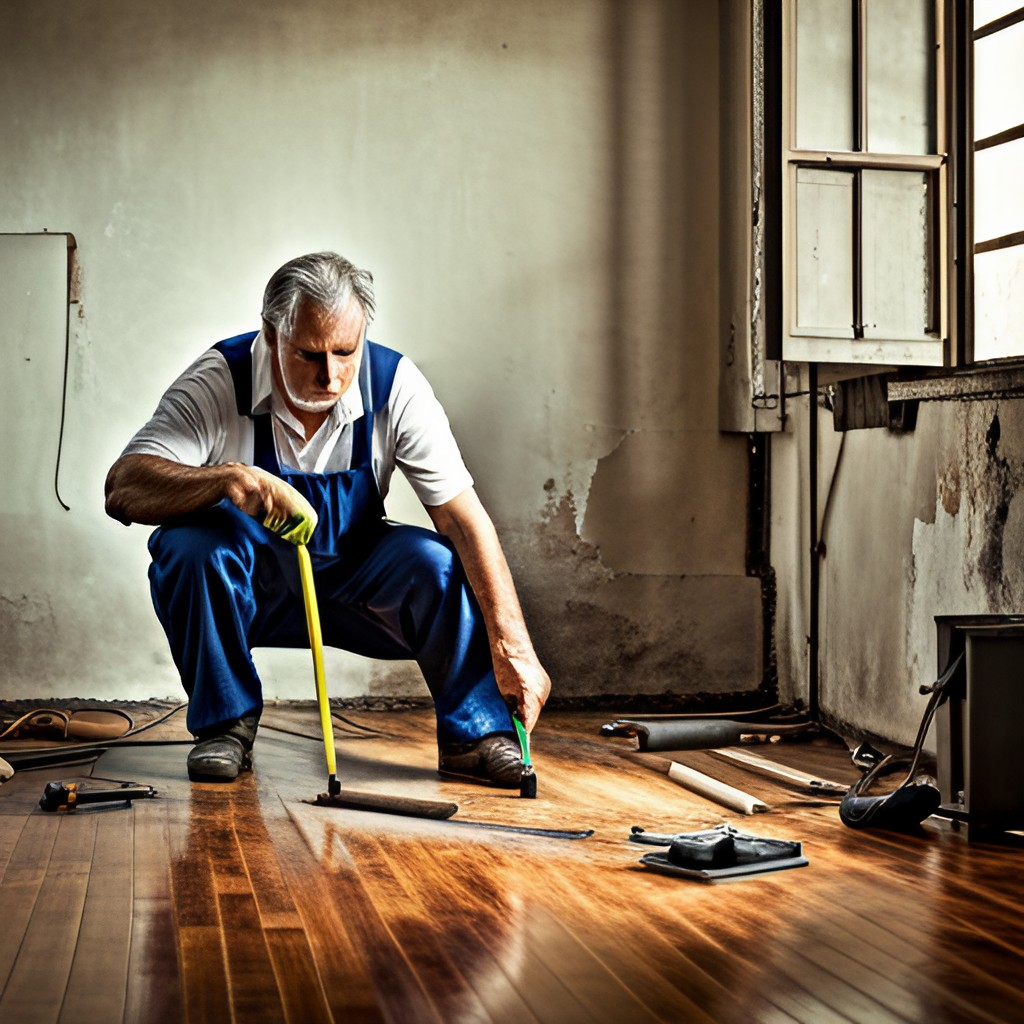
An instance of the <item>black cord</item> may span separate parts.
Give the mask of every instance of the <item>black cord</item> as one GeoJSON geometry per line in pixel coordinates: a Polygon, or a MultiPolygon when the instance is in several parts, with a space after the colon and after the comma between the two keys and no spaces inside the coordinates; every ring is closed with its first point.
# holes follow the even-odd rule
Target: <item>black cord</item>
{"type": "Polygon", "coordinates": [[[71,315],[70,311],[74,254],[77,246],[73,235],[67,233],[68,253],[67,278],[67,313],[65,325],[65,343],[59,433],[54,475],[54,492],[59,503],[65,511],[70,511],[70,506],[65,503],[61,496],[59,489],[59,474],[66,417],[67,395],[67,386],[69,365],[71,321],[71,315]]]}
{"type": "Polygon", "coordinates": [[[843,432],[836,457],[822,513],[816,553],[820,556],[825,553],[826,548],[825,541],[828,521],[837,480],[847,438],[847,432],[843,432]]]}
{"type": "Polygon", "coordinates": [[[76,751],[89,751],[117,746],[150,745],[171,745],[195,742],[191,740],[158,740],[134,741],[133,737],[164,722],[175,714],[188,706],[187,700],[172,708],[144,725],[130,729],[120,736],[112,739],[38,748],[25,748],[15,751],[9,751],[7,757],[13,757],[51,753],[72,753],[76,751]]]}
{"type": "Polygon", "coordinates": [[[376,735],[389,736],[389,733],[356,722],[342,715],[339,712],[331,710],[331,714],[332,718],[345,724],[355,729],[376,735]]]}

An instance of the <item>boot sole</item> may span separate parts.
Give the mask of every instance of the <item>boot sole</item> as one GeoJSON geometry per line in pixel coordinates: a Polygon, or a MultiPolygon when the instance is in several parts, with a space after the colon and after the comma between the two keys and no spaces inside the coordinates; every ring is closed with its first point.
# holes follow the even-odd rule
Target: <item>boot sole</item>
{"type": "Polygon", "coordinates": [[[510,789],[519,789],[521,779],[517,776],[515,780],[507,781],[497,781],[485,776],[448,770],[439,768],[438,775],[442,778],[451,780],[472,782],[478,784],[491,786],[495,788],[510,789]]]}

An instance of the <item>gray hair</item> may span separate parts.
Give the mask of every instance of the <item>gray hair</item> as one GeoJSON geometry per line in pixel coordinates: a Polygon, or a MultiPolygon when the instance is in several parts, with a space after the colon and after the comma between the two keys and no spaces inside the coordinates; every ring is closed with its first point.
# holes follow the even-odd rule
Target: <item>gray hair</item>
{"type": "Polygon", "coordinates": [[[307,299],[328,310],[340,310],[354,296],[361,305],[368,323],[372,319],[375,307],[372,275],[334,252],[319,252],[298,257],[281,266],[269,280],[264,293],[262,319],[280,335],[288,336],[293,328],[300,301],[307,299]]]}

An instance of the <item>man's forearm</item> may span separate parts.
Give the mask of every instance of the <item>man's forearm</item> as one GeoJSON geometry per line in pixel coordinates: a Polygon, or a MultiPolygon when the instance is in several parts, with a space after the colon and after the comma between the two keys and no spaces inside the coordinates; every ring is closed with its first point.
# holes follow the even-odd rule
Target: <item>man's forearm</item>
{"type": "Polygon", "coordinates": [[[512,577],[495,530],[487,514],[477,517],[435,515],[431,510],[437,529],[452,541],[457,551],[486,623],[492,648],[501,657],[518,649],[532,653],[532,644],[527,631],[512,577]]]}
{"type": "Polygon", "coordinates": [[[108,474],[105,487],[107,515],[126,524],[134,523],[158,525],[176,517],[211,507],[228,495],[234,473],[231,465],[204,467],[187,466],[152,455],[128,454],[117,460],[108,474]]]}
{"type": "Polygon", "coordinates": [[[509,567],[493,524],[472,489],[443,506],[428,509],[435,526],[453,542],[484,619],[498,686],[503,694],[516,697],[521,715],[528,729],[532,729],[550,690],[550,681],[538,659],[529,635],[509,567]]]}
{"type": "Polygon", "coordinates": [[[306,498],[284,480],[260,468],[235,462],[205,467],[191,467],[153,456],[132,454],[121,457],[109,471],[106,483],[106,512],[112,517],[126,524],[160,525],[184,515],[210,508],[225,498],[246,514],[258,519],[268,529],[294,544],[308,543],[317,524],[317,513],[306,498]]]}

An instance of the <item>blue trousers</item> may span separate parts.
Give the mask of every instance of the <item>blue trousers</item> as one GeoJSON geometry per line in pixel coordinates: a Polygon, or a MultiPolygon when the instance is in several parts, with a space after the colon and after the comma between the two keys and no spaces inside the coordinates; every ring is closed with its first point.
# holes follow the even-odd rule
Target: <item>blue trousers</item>
{"type": "MultiPolygon", "coordinates": [[[[456,553],[445,537],[419,527],[381,523],[346,536],[341,557],[313,559],[324,643],[375,659],[416,659],[434,700],[439,743],[471,742],[492,732],[514,732],[510,715],[497,689],[483,620],[456,553]]],[[[192,733],[262,710],[262,687],[250,653],[255,646],[308,648],[309,642],[295,548],[226,501],[214,508],[158,528],[148,542],[153,561],[149,573],[154,604],[190,702],[186,721],[192,733]]]]}

